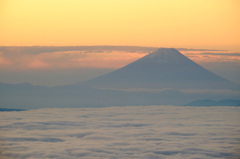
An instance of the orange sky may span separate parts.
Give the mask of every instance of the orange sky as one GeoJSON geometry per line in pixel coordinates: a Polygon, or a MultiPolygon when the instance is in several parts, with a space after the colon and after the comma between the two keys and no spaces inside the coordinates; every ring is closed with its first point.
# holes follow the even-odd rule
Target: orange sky
{"type": "Polygon", "coordinates": [[[44,0],[0,0],[0,36],[1,34],[0,46],[11,45],[26,46],[37,45],[129,45],[142,46],[173,47],[206,48],[213,49],[228,49],[234,51],[240,51],[240,0],[113,0],[44,0]]]}

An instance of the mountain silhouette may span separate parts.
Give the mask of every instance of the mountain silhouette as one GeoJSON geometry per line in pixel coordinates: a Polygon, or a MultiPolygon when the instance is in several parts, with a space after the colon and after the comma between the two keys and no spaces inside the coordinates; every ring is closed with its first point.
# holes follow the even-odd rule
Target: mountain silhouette
{"type": "Polygon", "coordinates": [[[124,67],[113,72],[93,79],[82,83],[52,87],[37,86],[27,83],[16,84],[0,83],[0,108],[24,109],[28,109],[48,107],[94,107],[117,106],[144,105],[185,105],[186,103],[190,103],[190,105],[228,105],[234,103],[238,105],[233,99],[239,100],[239,96],[238,92],[239,86],[231,82],[216,75],[200,66],[183,55],[175,49],[160,48],[156,51],[124,67]],[[215,89],[230,89],[228,90],[213,90],[215,89]],[[221,101],[224,99],[232,99],[228,100],[221,101]],[[125,90],[131,88],[131,91],[125,90]],[[215,100],[219,100],[221,102],[216,102],[215,100]],[[206,90],[198,90],[200,89],[208,89],[206,90]],[[202,99],[212,99],[210,100],[204,100],[202,99]],[[181,89],[188,89],[187,91],[181,89]]]}
{"type": "Polygon", "coordinates": [[[155,88],[188,89],[231,89],[235,87],[233,83],[207,70],[194,62],[182,54],[174,48],[160,48],[154,52],[149,54],[134,62],[122,68],[110,73],[93,79],[82,83],[97,88],[111,88],[116,89],[139,88],[148,88],[152,89],[155,88]]]}

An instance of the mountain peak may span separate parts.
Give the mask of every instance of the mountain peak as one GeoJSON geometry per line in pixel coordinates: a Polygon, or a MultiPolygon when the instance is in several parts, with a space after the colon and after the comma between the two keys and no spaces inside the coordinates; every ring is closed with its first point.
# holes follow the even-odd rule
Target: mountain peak
{"type": "Polygon", "coordinates": [[[186,57],[177,50],[174,48],[159,48],[159,49],[147,55],[138,61],[142,61],[147,62],[147,61],[151,63],[166,63],[170,64],[175,63],[184,63],[192,61],[186,57]]]}
{"type": "Polygon", "coordinates": [[[174,48],[159,48],[159,49],[149,54],[149,57],[159,56],[163,55],[178,54],[180,53],[174,48]]]}
{"type": "Polygon", "coordinates": [[[179,54],[179,52],[174,48],[159,48],[159,49],[155,51],[152,53],[150,54],[154,55],[165,54],[175,54],[173,53],[177,54],[175,53],[179,54]]]}

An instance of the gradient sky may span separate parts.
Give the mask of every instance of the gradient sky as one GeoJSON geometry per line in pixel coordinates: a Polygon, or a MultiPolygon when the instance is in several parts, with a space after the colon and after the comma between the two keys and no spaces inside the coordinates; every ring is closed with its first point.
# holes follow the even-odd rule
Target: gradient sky
{"type": "Polygon", "coordinates": [[[121,45],[150,46],[160,47],[183,47],[198,48],[221,49],[226,49],[234,51],[240,51],[240,17],[240,0],[142,0],[74,0],[0,0],[0,32],[1,38],[0,45],[4,46],[8,45],[12,46],[53,45],[121,45]]]}

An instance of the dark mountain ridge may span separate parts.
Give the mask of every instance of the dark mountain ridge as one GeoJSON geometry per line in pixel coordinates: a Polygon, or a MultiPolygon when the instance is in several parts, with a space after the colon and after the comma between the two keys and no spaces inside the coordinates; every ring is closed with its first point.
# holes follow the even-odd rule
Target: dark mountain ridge
{"type": "Polygon", "coordinates": [[[186,106],[240,106],[240,100],[234,99],[226,99],[217,101],[209,99],[205,99],[203,100],[199,100],[193,101],[185,105],[186,106]]]}

